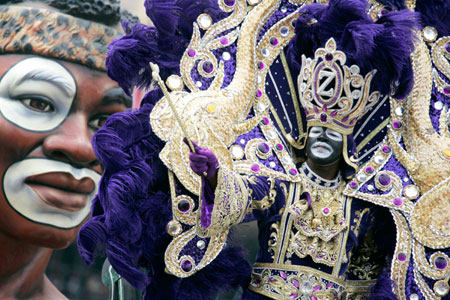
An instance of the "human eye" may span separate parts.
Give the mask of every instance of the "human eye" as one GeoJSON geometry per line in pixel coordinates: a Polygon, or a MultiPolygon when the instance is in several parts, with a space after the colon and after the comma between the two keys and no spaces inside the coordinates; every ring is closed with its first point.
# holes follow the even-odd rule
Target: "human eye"
{"type": "Polygon", "coordinates": [[[90,119],[88,123],[89,127],[96,131],[102,127],[105,123],[110,114],[100,114],[102,115],[97,115],[90,119]]]}
{"type": "Polygon", "coordinates": [[[38,112],[46,113],[50,113],[55,111],[55,107],[51,100],[46,97],[37,95],[26,95],[22,96],[16,97],[22,104],[31,110],[38,112]]]}

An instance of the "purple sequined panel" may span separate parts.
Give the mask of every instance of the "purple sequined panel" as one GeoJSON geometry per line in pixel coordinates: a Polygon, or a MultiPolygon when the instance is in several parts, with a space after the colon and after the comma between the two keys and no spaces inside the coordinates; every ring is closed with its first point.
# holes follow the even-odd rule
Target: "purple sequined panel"
{"type": "MultiPolygon", "coordinates": [[[[440,115],[445,107],[450,105],[450,98],[446,96],[439,92],[435,86],[433,85],[431,101],[430,102],[430,106],[429,113],[432,125],[436,132],[440,133],[439,127],[439,123],[440,115]]],[[[449,82],[446,77],[442,75],[439,73],[442,79],[447,83],[449,83],[449,82]]]]}
{"type": "Polygon", "coordinates": [[[186,246],[182,249],[179,255],[179,258],[185,255],[191,256],[194,260],[197,265],[200,262],[203,257],[208,245],[209,241],[209,239],[200,238],[200,237],[196,235],[193,239],[188,242],[186,246]],[[203,249],[200,249],[197,245],[197,244],[200,240],[204,241],[204,245],[203,249]]]}

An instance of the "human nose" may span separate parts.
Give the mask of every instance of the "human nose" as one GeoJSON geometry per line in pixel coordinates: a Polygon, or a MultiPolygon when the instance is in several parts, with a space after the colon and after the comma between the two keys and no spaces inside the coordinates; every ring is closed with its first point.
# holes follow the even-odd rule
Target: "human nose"
{"type": "Polygon", "coordinates": [[[46,137],[43,143],[43,150],[45,155],[51,158],[67,162],[79,167],[93,167],[100,164],[99,163],[94,153],[93,148],[90,141],[91,135],[89,131],[87,119],[82,113],[71,115],[55,132],[46,137]]]}

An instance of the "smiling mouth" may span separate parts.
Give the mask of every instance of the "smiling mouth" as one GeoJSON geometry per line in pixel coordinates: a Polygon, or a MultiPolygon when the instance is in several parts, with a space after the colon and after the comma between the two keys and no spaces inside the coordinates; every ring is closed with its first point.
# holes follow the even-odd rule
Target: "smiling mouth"
{"type": "Polygon", "coordinates": [[[95,182],[90,178],[85,177],[79,180],[75,179],[70,173],[60,172],[52,172],[43,174],[33,175],[25,179],[25,183],[29,185],[44,203],[57,208],[73,212],[81,210],[87,205],[88,197],[95,189],[95,182]]]}

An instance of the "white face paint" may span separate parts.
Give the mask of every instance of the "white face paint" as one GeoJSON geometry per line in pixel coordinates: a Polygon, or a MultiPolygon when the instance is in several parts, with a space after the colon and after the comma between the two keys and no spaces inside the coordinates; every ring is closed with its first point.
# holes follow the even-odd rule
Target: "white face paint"
{"type": "MultiPolygon", "coordinates": [[[[343,135],[338,132],[331,129],[322,127],[315,126],[310,128],[309,137],[312,138],[317,138],[324,133],[325,129],[325,135],[330,139],[339,142],[343,142],[343,135]]],[[[317,141],[312,144],[311,149],[311,153],[315,156],[319,158],[323,159],[327,158],[333,154],[333,148],[327,143],[321,141],[317,141]]]]}
{"type": "MultiPolygon", "coordinates": [[[[85,168],[80,169],[63,162],[41,158],[30,158],[15,163],[8,168],[3,178],[3,186],[5,195],[8,202],[16,211],[25,217],[35,222],[66,229],[78,226],[89,214],[92,201],[97,192],[100,175],[92,170],[85,168]],[[76,211],[71,211],[55,207],[46,203],[32,187],[25,182],[29,176],[50,173],[54,172],[71,174],[75,179],[79,180],[87,177],[94,181],[95,185],[94,191],[87,195],[87,200],[85,206],[76,211]]],[[[51,190],[51,187],[44,187],[51,190]]]]}
{"type": "Polygon", "coordinates": [[[20,61],[8,70],[0,81],[0,112],[8,121],[26,130],[40,132],[48,131],[52,130],[58,126],[64,121],[68,114],[76,93],[76,82],[70,73],[61,65],[52,60],[38,57],[34,57],[20,61]]]}

